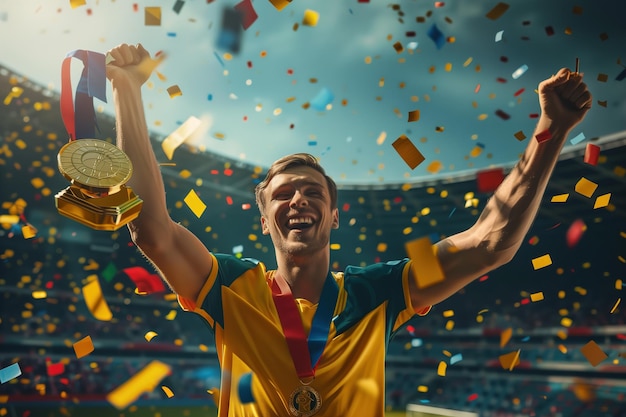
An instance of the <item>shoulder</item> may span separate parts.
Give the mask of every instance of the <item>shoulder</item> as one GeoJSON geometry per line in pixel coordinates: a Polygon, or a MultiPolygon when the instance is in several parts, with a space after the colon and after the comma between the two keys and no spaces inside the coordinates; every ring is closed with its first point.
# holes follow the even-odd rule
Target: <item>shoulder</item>
{"type": "Polygon", "coordinates": [[[217,273],[222,283],[227,285],[234,280],[252,270],[257,269],[264,275],[265,269],[264,265],[258,260],[251,258],[238,258],[232,255],[226,254],[214,254],[218,267],[217,273]]]}

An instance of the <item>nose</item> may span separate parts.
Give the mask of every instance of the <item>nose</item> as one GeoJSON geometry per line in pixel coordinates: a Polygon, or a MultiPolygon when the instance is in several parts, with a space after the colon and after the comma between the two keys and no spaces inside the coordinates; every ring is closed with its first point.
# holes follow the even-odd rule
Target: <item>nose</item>
{"type": "Polygon", "coordinates": [[[308,202],[304,195],[298,190],[297,189],[294,193],[290,202],[290,207],[292,208],[303,207],[308,205],[308,202]]]}

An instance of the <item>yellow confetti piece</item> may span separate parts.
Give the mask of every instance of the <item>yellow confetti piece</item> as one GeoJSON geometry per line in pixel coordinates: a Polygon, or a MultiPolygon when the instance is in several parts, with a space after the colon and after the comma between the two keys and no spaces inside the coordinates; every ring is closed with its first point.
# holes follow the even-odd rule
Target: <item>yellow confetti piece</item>
{"type": "Polygon", "coordinates": [[[97,275],[92,275],[89,277],[90,282],[82,288],[82,293],[86,304],[89,310],[96,319],[103,321],[110,321],[113,316],[109,307],[103,295],[97,275]]]}
{"type": "Polygon", "coordinates": [[[35,299],[45,299],[47,296],[47,292],[42,290],[38,290],[40,291],[33,291],[32,293],[32,297],[35,299]]]}
{"type": "Polygon", "coordinates": [[[435,251],[436,247],[432,245],[431,240],[427,237],[424,237],[405,243],[405,249],[409,258],[412,260],[411,265],[411,270],[419,288],[425,288],[444,280],[444,274],[435,251]]]}
{"type": "Polygon", "coordinates": [[[567,347],[562,344],[559,344],[558,347],[559,351],[564,354],[567,354],[568,350],[567,347]]]}
{"type": "Polygon", "coordinates": [[[500,337],[500,346],[501,348],[505,346],[510,340],[512,336],[513,330],[512,328],[508,328],[501,332],[500,337]]]}
{"type": "Polygon", "coordinates": [[[454,315],[454,311],[452,310],[447,310],[442,313],[443,315],[443,317],[450,318],[448,317],[453,317],[454,315]]]}
{"type": "Polygon", "coordinates": [[[530,295],[530,298],[532,302],[536,302],[539,301],[544,300],[544,296],[543,292],[538,292],[530,295]]]}
{"type": "Polygon", "coordinates": [[[412,122],[419,121],[420,117],[420,110],[413,110],[409,112],[408,117],[408,122],[412,122]]]}
{"type": "Polygon", "coordinates": [[[557,337],[558,337],[563,340],[566,340],[567,338],[567,332],[563,330],[559,330],[558,332],[557,330],[557,337]]]}
{"type": "Polygon", "coordinates": [[[179,96],[182,96],[182,92],[179,86],[178,85],[174,85],[167,88],[167,91],[171,99],[172,98],[179,96]]]}
{"type": "Polygon", "coordinates": [[[168,387],[164,385],[160,387],[161,388],[168,398],[172,398],[174,395],[173,391],[168,387]]]}
{"type": "Polygon", "coordinates": [[[177,311],[175,310],[171,310],[165,317],[166,319],[170,321],[175,319],[177,315],[177,311]]]}
{"type": "Polygon", "coordinates": [[[556,195],[551,198],[551,202],[554,203],[562,203],[567,202],[567,201],[569,197],[569,193],[565,194],[556,195]]]}
{"type": "Polygon", "coordinates": [[[402,135],[392,143],[392,145],[396,151],[398,153],[411,169],[414,169],[426,159],[406,135],[402,135]]]}
{"type": "Polygon", "coordinates": [[[17,224],[20,220],[19,216],[17,215],[0,215],[0,224],[6,224],[10,225],[17,224]]]}
{"type": "Polygon", "coordinates": [[[576,183],[575,187],[575,191],[580,194],[588,198],[592,196],[598,186],[597,184],[589,180],[584,177],[580,177],[582,178],[576,183]]]}
{"type": "Polygon", "coordinates": [[[144,18],[144,24],[147,26],[161,26],[161,7],[145,7],[144,18]]]}
{"type": "Polygon", "coordinates": [[[526,139],[526,135],[522,132],[524,131],[519,131],[515,133],[514,136],[518,141],[522,141],[522,140],[526,139]]]}
{"type": "Polygon", "coordinates": [[[184,201],[194,214],[198,218],[200,218],[206,209],[207,207],[206,205],[200,198],[192,188],[184,199],[184,201]]]}
{"type": "Polygon", "coordinates": [[[37,229],[32,226],[33,225],[27,224],[21,227],[22,234],[25,239],[30,239],[36,236],[37,232],[37,229]]]}
{"type": "Polygon", "coordinates": [[[115,407],[119,410],[124,409],[138,399],[142,394],[150,392],[171,372],[171,368],[166,364],[156,360],[151,362],[145,367],[117,388],[107,395],[107,400],[115,407]]]}
{"type": "Polygon", "coordinates": [[[560,324],[564,327],[571,327],[571,326],[573,322],[570,318],[566,317],[563,317],[560,322],[560,324]]]}
{"type": "Polygon", "coordinates": [[[608,355],[598,346],[596,342],[592,340],[582,347],[580,349],[581,352],[585,357],[590,364],[595,367],[600,363],[608,358],[608,355]]]}
{"type": "Polygon", "coordinates": [[[386,131],[385,133],[384,131],[380,133],[376,141],[377,145],[381,145],[385,142],[386,138],[386,131]]]}
{"type": "Polygon", "coordinates": [[[382,242],[377,245],[377,251],[380,252],[385,252],[387,249],[387,244],[382,242]]]}
{"type": "Polygon", "coordinates": [[[170,160],[172,160],[174,152],[178,147],[191,137],[199,128],[202,122],[198,118],[191,116],[180,126],[163,140],[161,145],[166,157],[170,160]]]}
{"type": "Polygon", "coordinates": [[[548,254],[532,259],[532,264],[534,269],[537,270],[548,266],[552,264],[551,256],[548,254]]]}
{"type": "Polygon", "coordinates": [[[88,355],[94,351],[94,346],[92,340],[90,336],[87,336],[82,339],[72,344],[77,360],[88,355]]]}
{"type": "Polygon", "coordinates": [[[34,188],[38,189],[43,187],[45,185],[44,181],[40,178],[34,178],[32,179],[31,180],[31,184],[34,188]]]}
{"type": "Polygon", "coordinates": [[[70,5],[72,9],[82,6],[86,5],[86,0],[70,0],[70,5]]]}
{"type": "Polygon", "coordinates": [[[319,13],[313,10],[308,9],[304,11],[304,16],[302,22],[303,25],[313,27],[317,25],[319,20],[319,13]]]}
{"type": "Polygon", "coordinates": [[[449,331],[453,330],[455,324],[453,320],[448,320],[446,323],[445,327],[447,331],[449,331]]]}
{"type": "Polygon", "coordinates": [[[144,336],[145,340],[149,342],[155,337],[159,334],[153,331],[148,331],[144,336]]]}
{"type": "Polygon", "coordinates": [[[618,298],[616,302],[610,311],[610,314],[614,314],[614,313],[617,309],[620,304],[621,300],[621,298],[618,298]]]}
{"type": "Polygon", "coordinates": [[[520,363],[520,355],[521,349],[513,352],[499,356],[499,360],[502,368],[511,371],[520,363]]]}
{"type": "Polygon", "coordinates": [[[608,193],[597,197],[594,204],[594,209],[602,208],[608,206],[611,195],[611,193],[608,193]]]}
{"type": "Polygon", "coordinates": [[[438,366],[437,371],[438,376],[445,377],[447,368],[447,363],[441,360],[438,366]]]}
{"type": "Polygon", "coordinates": [[[616,279],[615,284],[615,289],[618,290],[622,290],[623,286],[623,281],[620,279],[616,279]]]}
{"type": "Polygon", "coordinates": [[[419,392],[426,393],[428,392],[428,387],[424,385],[421,385],[417,387],[417,391],[419,392]]]}

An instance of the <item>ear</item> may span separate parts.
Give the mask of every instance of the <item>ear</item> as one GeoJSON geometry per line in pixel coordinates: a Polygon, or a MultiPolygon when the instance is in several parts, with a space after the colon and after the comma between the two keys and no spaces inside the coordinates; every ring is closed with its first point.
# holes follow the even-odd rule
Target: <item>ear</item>
{"type": "Polygon", "coordinates": [[[333,211],[332,215],[333,219],[332,224],[332,229],[338,229],[339,227],[339,213],[338,208],[335,208],[333,211]]]}
{"type": "Polygon", "coordinates": [[[269,232],[269,227],[268,227],[266,218],[263,216],[261,216],[261,220],[262,232],[263,235],[267,235],[271,232],[269,232]]]}

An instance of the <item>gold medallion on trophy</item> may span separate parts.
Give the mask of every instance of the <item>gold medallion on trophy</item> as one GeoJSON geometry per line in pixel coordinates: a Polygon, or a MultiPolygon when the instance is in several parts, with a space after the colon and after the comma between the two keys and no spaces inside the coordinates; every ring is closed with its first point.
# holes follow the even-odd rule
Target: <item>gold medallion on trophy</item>
{"type": "Polygon", "coordinates": [[[101,230],[114,231],[135,219],[139,215],[143,202],[125,183],[130,179],[133,170],[131,161],[125,153],[115,145],[106,141],[97,139],[78,139],[72,140],[61,148],[58,154],[58,166],[60,173],[72,183],[69,187],[56,194],[55,199],[56,207],[60,214],[94,229],[101,230]]]}

